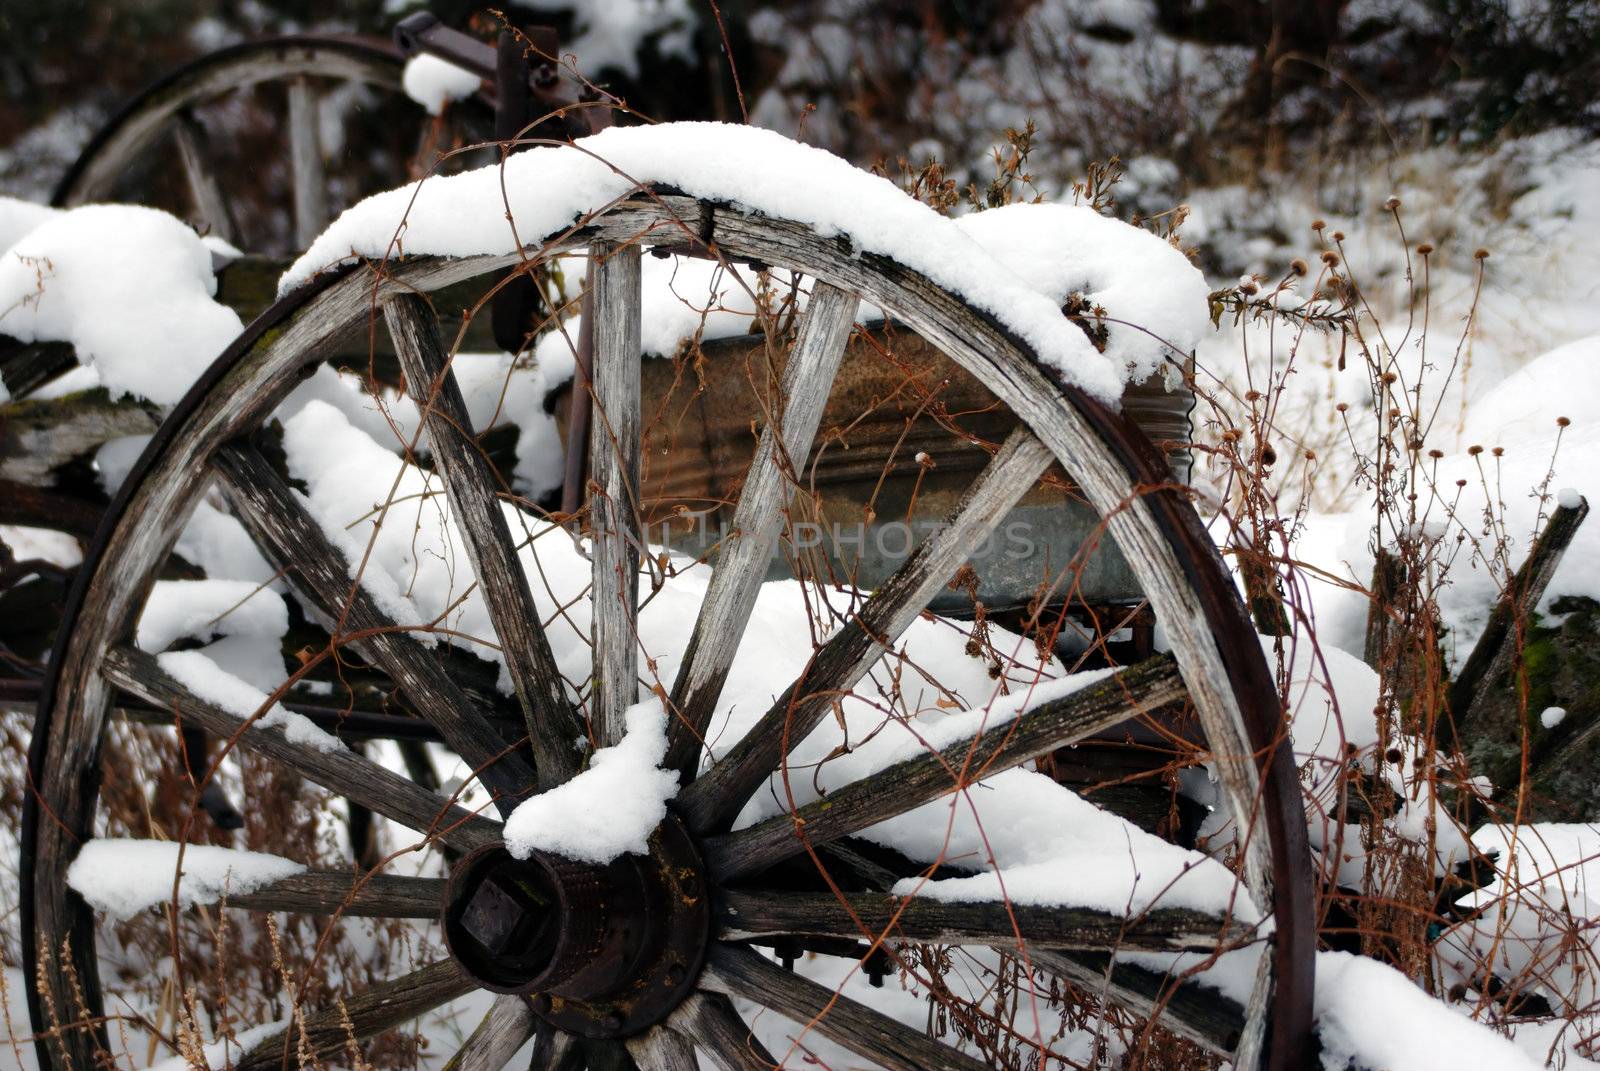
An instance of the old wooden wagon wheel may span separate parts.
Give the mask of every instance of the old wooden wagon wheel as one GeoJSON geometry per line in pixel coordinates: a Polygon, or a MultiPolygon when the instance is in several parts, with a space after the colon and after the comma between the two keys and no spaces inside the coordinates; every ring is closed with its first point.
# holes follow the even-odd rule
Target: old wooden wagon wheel
{"type": "Polygon", "coordinates": [[[325,274],[293,291],[255,322],[182,401],[122,488],[73,594],[37,719],[25,829],[23,921],[40,1058],[53,1067],[86,1067],[121,1034],[106,1025],[96,917],[67,872],[102,835],[100,742],[125,694],[273,760],[457,854],[448,881],[307,870],[229,898],[224,908],[441,918],[446,954],[414,971],[332,998],[285,1031],[248,1034],[234,1068],[291,1066],[305,1045],[330,1054],[481,987],[504,993],[451,1066],[498,1068],[530,1037],[537,1067],[694,1068],[696,1046],[725,1070],[776,1066],[732,1001],[750,1001],[874,1063],[893,1068],[979,1068],[983,1062],[754,951],[880,959],[881,941],[1009,948],[1111,1000],[1145,1012],[1245,1067],[1302,1068],[1310,1062],[1312,914],[1303,810],[1271,678],[1231,582],[1190,504],[1164,483],[1161,457],[1124,417],[1056,379],[1023,342],[953,293],[883,256],[866,257],[804,225],[662,190],[639,190],[531,247],[539,255],[588,250],[595,266],[587,598],[549,608],[543,581],[522,564],[534,521],[500,507],[503,485],[478,448],[427,294],[467,277],[516,269],[524,255],[403,259],[379,274],[362,266],[325,274]],[[635,640],[662,562],[641,561],[640,247],[682,248],[687,242],[724,260],[802,273],[809,291],[778,396],[735,507],[737,539],[720,549],[673,684],[656,694],[672,710],[666,766],[691,775],[761,589],[793,475],[785,459],[805,456],[861,303],[868,302],[935,344],[1003,401],[1020,423],[977,475],[949,520],[814,646],[798,679],[770,681],[771,708],[673,797],[645,852],[589,864],[538,847],[509,854],[506,828],[369,759],[246,714],[133,644],[133,625],[184,520],[214,483],[310,615],[396,688],[404,704],[472,769],[503,817],[529,795],[583,779],[577,740],[617,745],[647,666],[635,640]],[[1238,923],[1159,905],[1133,919],[1080,908],[895,897],[884,885],[915,874],[860,849],[851,836],[950,793],[966,763],[987,777],[1181,695],[1185,686],[1240,831],[1240,868],[1271,933],[1245,1009],[1168,987],[1159,973],[1111,959],[1116,950],[1212,949],[1242,936],[1238,923]],[[1142,664],[1023,714],[1009,727],[896,762],[799,809],[736,829],[741,808],[786,765],[786,745],[807,736],[895,644],[1009,508],[1059,459],[1103,515],[1164,625],[1182,680],[1163,662],[1142,664]],[[431,435],[433,499],[440,484],[514,692],[494,711],[452,676],[448,642],[426,647],[390,597],[356,582],[339,533],[286,475],[271,416],[300,377],[342,333],[365,329],[379,306],[431,435]],[[575,631],[586,645],[579,682],[561,668],[575,631]]]}
{"type": "Polygon", "coordinates": [[[304,248],[344,204],[409,177],[414,165],[426,170],[436,152],[491,136],[490,112],[482,100],[470,100],[445,120],[432,120],[402,92],[403,54],[388,41],[350,36],[299,35],[245,42],[215,51],[166,75],[134,97],[98,131],[56,187],[51,203],[62,208],[102,201],[143,203],[165,208],[250,252],[280,255],[304,248]],[[338,129],[342,147],[325,146],[324,130],[338,129]]]}

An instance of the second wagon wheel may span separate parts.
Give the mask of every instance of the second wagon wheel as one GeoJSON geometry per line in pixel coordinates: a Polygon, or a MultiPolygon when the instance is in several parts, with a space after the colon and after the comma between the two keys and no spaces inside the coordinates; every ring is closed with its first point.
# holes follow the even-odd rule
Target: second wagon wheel
{"type": "Polygon", "coordinates": [[[300,35],[244,42],[215,51],[168,74],[133,97],[91,140],[55,189],[51,203],[62,208],[103,201],[151,204],[171,211],[250,252],[281,255],[305,248],[341,207],[374,190],[389,187],[431,164],[435,153],[487,138],[491,132],[490,110],[475,98],[447,119],[431,120],[402,91],[403,56],[390,42],[353,36],[300,35]]]}
{"type": "MultiPolygon", "coordinates": [[[[990,973],[1000,952],[1015,958],[1035,1003],[1049,999],[1039,971],[1061,975],[1249,1068],[1299,1069],[1310,1062],[1312,913],[1303,811],[1270,675],[1225,568],[1149,442],[1124,418],[1051,370],[1014,314],[981,310],[927,274],[778,211],[743,208],[694,167],[618,193],[608,165],[576,219],[509,253],[407,259],[328,272],[292,291],[247,330],[176,409],[123,487],[68,608],[30,754],[23,907],[31,1011],[45,1065],[80,1068],[143,1039],[154,1013],[123,976],[107,976],[114,933],[95,908],[160,909],[191,1048],[226,1030],[231,1067],[265,1069],[349,1053],[356,1044],[481,989],[501,994],[452,1060],[453,1068],[498,1068],[532,1038],[535,1067],[694,1068],[697,1048],[724,1070],[794,1065],[829,1044],[879,1067],[979,1069],[1000,1050],[952,1044],[918,1028],[930,998],[967,1038],[989,1030],[983,993],[958,995],[957,951],[990,973]],[[938,526],[871,595],[817,580],[763,585],[774,550],[790,542],[804,466],[843,351],[867,304],[933,343],[995,395],[1017,421],[938,526]],[[753,287],[806,296],[799,316],[767,324],[769,340],[792,339],[724,540],[708,564],[691,564],[648,542],[648,434],[660,422],[640,398],[641,250],[700,249],[753,287]],[[338,719],[307,723],[193,651],[143,651],[133,629],[181,524],[213,482],[341,657],[387,677],[395,699],[456,753],[478,787],[453,800],[337,743],[338,719]],[[586,250],[594,266],[593,431],[584,542],[516,507],[475,441],[455,358],[425,296],[456,281],[586,250]],[[308,869],[286,861],[134,842],[103,809],[99,746],[122,695],[135,696],[411,830],[391,858],[443,844],[448,876],[308,869]],[[993,694],[1012,670],[962,653],[969,636],[922,610],[1056,461],[1100,512],[1164,625],[1174,658],[1073,682],[1048,658],[1027,664],[1009,702],[993,694]],[[1198,713],[1237,830],[1242,889],[1222,865],[1141,835],[1021,766],[1075,740],[1185,696],[1198,713]],[[358,972],[332,977],[282,1024],[239,1024],[232,994],[207,985],[235,919],[283,912],[423,919],[410,939],[420,965],[370,984],[358,972]],[[379,308],[426,424],[430,459],[355,437],[330,409],[279,409],[328,344],[369,324],[379,308]],[[1170,987],[1148,958],[1265,946],[1242,1006],[1170,987]],[[1063,850],[1112,826],[1102,869],[993,867],[1007,823],[1055,835],[1063,850]],[[502,691],[467,688],[458,671],[467,650],[501,668],[502,691]],[[837,719],[849,734],[828,760],[803,759],[805,742],[837,719]],[[166,868],[145,902],[123,885],[132,863],[166,868]],[[832,759],[854,754],[853,774],[817,793],[832,759]],[[849,979],[896,973],[882,991],[849,979]],[[952,858],[952,829],[974,840],[952,858]],[[1165,882],[1192,894],[1163,902],[1165,882]]],[[[638,139],[675,136],[660,127],[617,131],[575,148],[533,150],[511,169],[535,191],[638,139]]],[[[894,241],[912,251],[949,241],[949,223],[917,205],[894,241]]],[[[850,171],[823,196],[845,206],[881,181],[850,171]]],[[[806,151],[758,131],[741,131],[760,155],[806,151]]],[[[1051,1036],[1033,1014],[1020,1047],[1044,1053],[1051,1036]]],[[[636,176],[657,156],[645,150],[614,166],[636,176]]]]}

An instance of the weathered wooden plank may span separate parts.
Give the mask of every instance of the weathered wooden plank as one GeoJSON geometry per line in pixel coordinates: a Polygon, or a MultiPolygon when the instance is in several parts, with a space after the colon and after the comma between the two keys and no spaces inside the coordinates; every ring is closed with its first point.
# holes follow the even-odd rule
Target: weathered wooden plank
{"type": "Polygon", "coordinates": [[[749,949],[714,942],[708,952],[704,987],[751,999],[841,1045],[860,1056],[891,1071],[982,1071],[987,1065],[863,1005],[781,967],[749,949]]]}
{"type": "Polygon", "coordinates": [[[700,1048],[716,1065],[719,1071],[773,1071],[780,1064],[756,1037],[725,995],[718,993],[696,992],[689,995],[667,1020],[668,1024],[685,1036],[696,1039],[700,1048]]]}
{"type": "Polygon", "coordinates": [[[429,834],[462,851],[500,840],[499,824],[453,804],[400,775],[343,748],[323,750],[291,743],[280,730],[253,725],[245,729],[245,719],[199,698],[163,670],[154,656],[127,645],[107,651],[101,671],[110,683],[168,711],[176,710],[185,724],[192,724],[225,741],[238,736],[240,745],[294,768],[304,777],[405,826],[429,834]]]}
{"type": "Polygon", "coordinates": [[[646,1032],[626,1039],[625,1046],[640,1071],[698,1071],[694,1044],[687,1038],[663,1025],[657,1025],[646,1032]]]}
{"type": "Polygon", "coordinates": [[[944,526],[923,541],[901,567],[814,655],[811,662],[755,726],[725,755],[680,794],[678,807],[691,828],[702,834],[725,829],[757,786],[776,768],[791,747],[803,740],[822,720],[837,695],[852,688],[892,645],[1006,513],[1042,476],[1051,461],[1049,451],[1025,428],[1011,435],[969,489],[944,526]]]}
{"type": "Polygon", "coordinates": [[[886,933],[899,940],[1018,948],[1020,939],[1042,948],[1112,951],[1212,951],[1221,942],[1245,936],[1248,929],[1235,921],[1188,909],[1154,907],[1133,917],[1082,908],[995,902],[958,903],[874,893],[778,892],[726,889],[717,897],[716,918],[725,940],[791,935],[814,935],[868,940],[886,933]]]}
{"type": "Polygon", "coordinates": [[[1183,681],[1172,661],[1157,657],[1069,695],[1043,703],[1015,720],[989,729],[936,752],[916,756],[836,790],[790,814],[780,814],[745,829],[706,838],[703,847],[708,865],[721,882],[730,882],[803,850],[856,832],[969,785],[1142,714],[1152,713],[1184,699],[1183,681]]]}
{"type": "Polygon", "coordinates": [[[295,248],[305,250],[328,223],[327,180],[319,137],[320,109],[315,88],[307,75],[299,75],[288,82],[288,132],[291,167],[295,248]]]}
{"type": "Polygon", "coordinates": [[[484,1017],[463,1045],[445,1064],[443,1071],[502,1071],[527,1041],[534,1036],[540,1022],[534,1015],[525,996],[503,994],[496,997],[484,1017]]]}
{"type": "Polygon", "coordinates": [[[453,960],[445,959],[393,980],[371,986],[322,1011],[298,1016],[288,1030],[260,1042],[234,1064],[235,1071],[264,1071],[301,1066],[299,1054],[307,1046],[313,1059],[332,1060],[345,1053],[351,1037],[361,1041],[418,1017],[474,989],[474,983],[453,960]]]}
{"type": "Polygon", "coordinates": [[[409,918],[436,918],[441,910],[445,882],[439,879],[333,870],[308,870],[276,881],[246,894],[231,894],[226,901],[230,906],[255,910],[363,917],[409,918]]]}
{"type": "Polygon", "coordinates": [[[105,388],[99,387],[54,398],[18,400],[0,405],[0,478],[31,486],[51,486],[56,470],[74,459],[88,455],[110,440],[153,433],[160,423],[156,407],[131,397],[114,399],[105,388]]]}
{"type": "Polygon", "coordinates": [[[225,195],[211,162],[206,131],[190,110],[182,109],[174,118],[172,134],[189,191],[191,206],[198,220],[205,224],[211,234],[231,243],[238,241],[235,224],[225,195]]]}
{"type": "Polygon", "coordinates": [[[718,549],[715,570],[673,687],[666,768],[679,770],[686,779],[695,773],[705,733],[752,610],[780,529],[789,476],[806,461],[860,303],[855,295],[817,281],[814,285],[779,391],[780,414],[764,428],[734,514],[732,532],[718,549]]]}
{"type": "Polygon", "coordinates": [[[638,651],[635,618],[642,533],[638,496],[642,431],[639,363],[641,350],[640,253],[638,246],[600,243],[590,249],[595,262],[594,330],[592,382],[595,401],[590,452],[591,521],[592,529],[594,682],[589,711],[590,729],[596,748],[615,744],[624,731],[624,713],[638,697],[638,651]]]}
{"type": "Polygon", "coordinates": [[[405,374],[408,391],[421,409],[435,461],[434,471],[442,478],[451,510],[501,646],[501,651],[524,715],[539,788],[549,788],[570,778],[579,769],[574,744],[583,734],[583,724],[558,669],[496,491],[499,480],[475,441],[465,400],[450,368],[450,357],[441,346],[432,312],[423,297],[399,294],[384,306],[387,323],[405,374]]]}
{"type": "Polygon", "coordinates": [[[302,502],[258,451],[237,443],[217,450],[212,466],[244,525],[265,555],[307,599],[331,636],[353,635],[352,647],[384,670],[405,693],[413,710],[436,726],[448,744],[472,767],[479,779],[495,794],[497,807],[506,815],[533,787],[533,772],[522,756],[516,752],[420,642],[387,615],[352,577],[352,570],[302,502]]]}

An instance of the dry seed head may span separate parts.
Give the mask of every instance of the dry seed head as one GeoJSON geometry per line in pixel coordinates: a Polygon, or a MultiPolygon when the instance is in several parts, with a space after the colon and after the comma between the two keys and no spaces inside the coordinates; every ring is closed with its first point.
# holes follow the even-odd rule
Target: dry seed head
{"type": "Polygon", "coordinates": [[[1397,374],[1392,371],[1385,371],[1380,377],[1382,382],[1386,384],[1391,384],[1397,381],[1397,374]]]}
{"type": "Polygon", "coordinates": [[[1329,267],[1336,267],[1340,261],[1339,255],[1330,249],[1321,253],[1321,259],[1323,263],[1329,267]]]}
{"type": "Polygon", "coordinates": [[[1491,452],[1494,457],[1498,458],[1503,456],[1504,452],[1502,447],[1497,446],[1493,448],[1491,452]]]}
{"type": "Polygon", "coordinates": [[[1330,235],[1335,242],[1343,242],[1345,239],[1344,232],[1336,230],[1330,235]]]}
{"type": "Polygon", "coordinates": [[[1459,488],[1463,488],[1467,485],[1467,481],[1464,479],[1458,479],[1454,484],[1459,488]]]}
{"type": "Polygon", "coordinates": [[[1475,444],[1468,447],[1468,454],[1475,457],[1482,454],[1484,448],[1480,445],[1475,444]]]}
{"type": "Polygon", "coordinates": [[[1343,413],[1348,411],[1349,407],[1347,403],[1340,402],[1335,407],[1337,412],[1343,413]]]}
{"type": "Polygon", "coordinates": [[[1254,279],[1250,279],[1239,286],[1240,292],[1246,295],[1253,295],[1259,292],[1259,285],[1254,279]]]}
{"type": "Polygon", "coordinates": [[[1425,242],[1419,244],[1417,248],[1418,255],[1426,256],[1430,255],[1434,250],[1434,246],[1430,243],[1425,242]]]}
{"type": "Polygon", "coordinates": [[[1442,459],[1444,455],[1443,451],[1436,448],[1428,450],[1428,456],[1435,460],[1442,459]]]}
{"type": "Polygon", "coordinates": [[[1313,450],[1307,449],[1304,453],[1305,460],[1310,461],[1316,460],[1316,454],[1313,450]]]}
{"type": "Polygon", "coordinates": [[[1571,423],[1570,419],[1564,416],[1559,416],[1556,420],[1558,427],[1564,428],[1570,426],[1571,423]]]}
{"type": "Polygon", "coordinates": [[[1488,250],[1484,248],[1479,248],[1473,254],[1474,258],[1481,261],[1481,260],[1487,260],[1490,254],[1488,250]]]}
{"type": "Polygon", "coordinates": [[[1392,212],[1398,209],[1402,203],[1400,199],[1396,196],[1391,195],[1384,203],[1385,209],[1392,212]]]}
{"type": "Polygon", "coordinates": [[[1320,232],[1325,229],[1326,225],[1325,221],[1321,219],[1316,219],[1312,222],[1311,227],[1314,232],[1320,232]]]}
{"type": "Polygon", "coordinates": [[[1246,392],[1245,399],[1252,402],[1257,401],[1262,397],[1261,392],[1252,388],[1246,392]]]}
{"type": "Polygon", "coordinates": [[[1296,258],[1290,262],[1290,271],[1297,276],[1305,276],[1308,272],[1308,264],[1302,259],[1296,258]]]}

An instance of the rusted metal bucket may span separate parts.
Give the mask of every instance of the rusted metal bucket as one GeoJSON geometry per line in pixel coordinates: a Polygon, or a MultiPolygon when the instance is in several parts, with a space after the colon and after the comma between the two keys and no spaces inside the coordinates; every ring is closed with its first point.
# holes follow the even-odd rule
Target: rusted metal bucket
{"type": "MultiPolygon", "coordinates": [[[[792,475],[800,487],[769,572],[773,579],[795,577],[797,557],[811,574],[871,590],[897,569],[921,540],[949,514],[993,450],[1017,424],[1015,416],[960,366],[905,327],[880,323],[853,336],[837,376],[810,455],[792,475]]],[[[731,525],[739,488],[769,413],[775,411],[786,353],[757,335],[708,341],[674,359],[646,359],[642,371],[643,406],[649,426],[643,458],[643,502],[649,542],[695,557],[710,556],[731,525]]],[[[930,608],[944,614],[971,614],[974,597],[994,612],[1024,607],[1043,593],[1048,601],[1104,606],[1137,604],[1142,598],[1132,572],[1068,476],[1056,468],[1029,492],[970,561],[971,573],[937,598],[930,608]]],[[[1188,390],[1168,391],[1158,377],[1129,387],[1122,403],[1157,443],[1167,442],[1176,479],[1187,478],[1188,390]]],[[[562,396],[554,409],[564,420],[569,402],[562,396]]]]}

